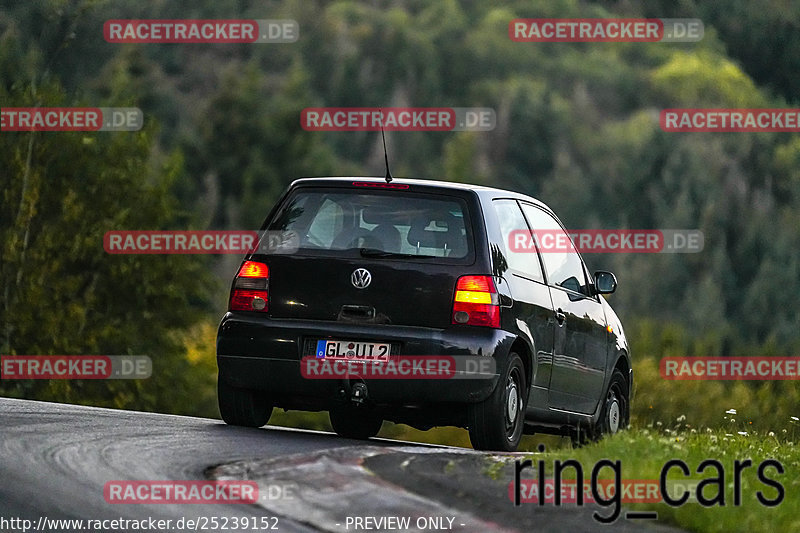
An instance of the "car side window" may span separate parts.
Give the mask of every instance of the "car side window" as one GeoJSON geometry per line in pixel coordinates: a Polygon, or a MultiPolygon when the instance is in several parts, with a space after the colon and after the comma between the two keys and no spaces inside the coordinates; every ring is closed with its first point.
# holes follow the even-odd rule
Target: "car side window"
{"type": "Polygon", "coordinates": [[[534,233],[545,268],[549,284],[565,288],[588,296],[589,292],[582,262],[569,236],[553,216],[541,209],[531,204],[522,203],[522,209],[534,233]]]}
{"type": "MultiPolygon", "coordinates": [[[[505,254],[509,268],[527,278],[537,281],[544,282],[541,266],[535,248],[529,248],[522,246],[515,246],[510,240],[523,233],[530,235],[528,226],[518,204],[515,200],[494,200],[493,203],[499,225],[503,243],[502,249],[505,254]]],[[[526,242],[530,242],[529,238],[526,242]]]]}

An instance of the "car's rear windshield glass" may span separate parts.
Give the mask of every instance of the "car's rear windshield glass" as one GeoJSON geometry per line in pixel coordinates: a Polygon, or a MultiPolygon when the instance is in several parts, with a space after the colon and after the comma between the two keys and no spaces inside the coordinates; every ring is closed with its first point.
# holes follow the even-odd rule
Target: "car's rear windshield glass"
{"type": "Polygon", "coordinates": [[[336,189],[299,189],[293,193],[268,226],[269,231],[294,231],[299,239],[299,253],[317,253],[325,255],[420,260],[464,260],[472,254],[472,239],[467,216],[467,205],[462,199],[444,195],[389,191],[360,191],[336,189]]]}

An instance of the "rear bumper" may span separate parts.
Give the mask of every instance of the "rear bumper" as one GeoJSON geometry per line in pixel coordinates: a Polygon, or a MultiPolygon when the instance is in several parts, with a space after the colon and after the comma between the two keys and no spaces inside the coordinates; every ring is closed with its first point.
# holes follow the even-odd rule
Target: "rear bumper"
{"type": "MultiPolygon", "coordinates": [[[[220,379],[232,386],[264,391],[278,407],[297,408],[304,406],[325,409],[343,398],[341,392],[353,380],[337,379],[306,379],[301,374],[300,361],[303,356],[314,356],[308,347],[321,339],[385,342],[393,343],[393,352],[402,355],[433,356],[483,356],[496,358],[497,373],[503,368],[514,336],[506,331],[487,328],[457,326],[443,330],[417,327],[290,320],[274,320],[251,315],[227,313],[220,324],[217,340],[217,360],[220,379]]],[[[466,379],[366,379],[370,400],[376,404],[398,407],[411,407],[442,403],[469,403],[483,401],[491,394],[498,382],[498,373],[489,377],[466,379]]]]}

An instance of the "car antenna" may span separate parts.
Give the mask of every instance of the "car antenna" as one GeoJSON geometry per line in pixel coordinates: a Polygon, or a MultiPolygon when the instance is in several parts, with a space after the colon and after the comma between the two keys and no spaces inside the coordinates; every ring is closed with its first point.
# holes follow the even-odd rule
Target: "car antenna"
{"type": "Polygon", "coordinates": [[[383,119],[382,108],[381,111],[381,131],[383,143],[384,153],[385,158],[386,172],[385,179],[386,183],[390,183],[393,179],[391,175],[389,165],[387,147],[386,149],[385,135],[383,127],[383,119]]]}

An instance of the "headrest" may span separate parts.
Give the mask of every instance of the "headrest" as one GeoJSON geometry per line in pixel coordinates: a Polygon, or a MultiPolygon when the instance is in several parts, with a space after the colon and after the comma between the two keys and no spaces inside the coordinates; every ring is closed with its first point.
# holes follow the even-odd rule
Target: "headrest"
{"type": "Polygon", "coordinates": [[[428,213],[415,217],[412,221],[407,238],[410,245],[428,248],[444,248],[445,244],[451,249],[461,246],[463,239],[462,234],[463,224],[461,220],[449,213],[428,213]]]}

